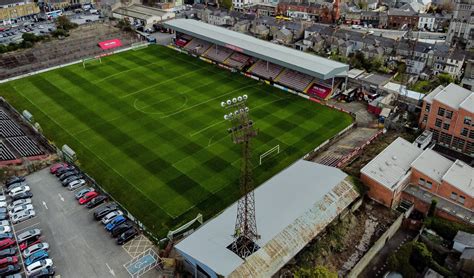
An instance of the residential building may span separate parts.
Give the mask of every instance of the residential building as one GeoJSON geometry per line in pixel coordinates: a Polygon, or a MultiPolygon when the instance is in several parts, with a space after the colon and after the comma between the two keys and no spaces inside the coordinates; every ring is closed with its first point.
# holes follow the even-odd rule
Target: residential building
{"type": "Polygon", "coordinates": [[[433,132],[433,140],[439,144],[463,153],[474,158],[474,92],[473,92],[452,83],[445,87],[440,85],[424,98],[419,123],[421,128],[429,130],[433,132]]]}
{"type": "Polygon", "coordinates": [[[175,17],[175,13],[165,11],[160,9],[142,5],[136,4],[132,4],[134,5],[121,7],[117,9],[113,10],[113,17],[120,19],[128,19],[132,25],[140,25],[146,28],[150,28],[155,24],[175,17]]]}
{"type": "Polygon", "coordinates": [[[465,59],[465,55],[464,52],[458,49],[450,48],[446,45],[436,45],[433,53],[432,70],[433,74],[436,75],[440,73],[446,73],[451,75],[457,79],[461,77],[464,63],[465,59]]]}
{"type": "Polygon", "coordinates": [[[16,0],[0,0],[0,25],[5,25],[14,23],[20,20],[31,19],[40,13],[40,11],[37,4],[32,1],[16,0]]]}
{"type": "Polygon", "coordinates": [[[427,213],[432,200],[437,200],[438,204],[435,215],[454,221],[466,223],[474,226],[474,168],[459,160],[451,161],[429,148],[424,150],[402,138],[398,138],[387,147],[361,170],[361,181],[369,187],[368,196],[386,206],[393,208],[397,206],[402,199],[414,204],[415,208],[423,213],[427,213]]]}
{"type": "Polygon", "coordinates": [[[474,91],[474,59],[470,59],[466,61],[466,64],[464,72],[464,76],[462,80],[461,81],[461,86],[469,90],[474,91]]]}
{"type": "Polygon", "coordinates": [[[453,250],[454,250],[461,253],[467,248],[474,248],[474,234],[469,233],[462,231],[458,231],[454,239],[453,240],[453,250]]]}
{"type": "Polygon", "coordinates": [[[434,31],[436,27],[435,23],[436,19],[435,15],[427,13],[422,13],[424,14],[419,14],[418,29],[423,30],[425,30],[434,31]]]}
{"type": "Polygon", "coordinates": [[[418,26],[419,17],[416,11],[409,9],[406,10],[393,8],[388,10],[387,14],[388,18],[388,22],[387,23],[389,28],[396,29],[405,28],[409,28],[413,27],[418,26]]]}
{"type": "Polygon", "coordinates": [[[465,248],[461,255],[460,260],[458,264],[458,268],[462,274],[463,273],[467,277],[473,277],[474,275],[474,248],[465,248]]]}
{"type": "Polygon", "coordinates": [[[360,20],[363,25],[375,27],[375,28],[379,26],[380,22],[380,14],[379,12],[369,11],[362,11],[361,14],[360,20]]]}
{"type": "Polygon", "coordinates": [[[466,45],[466,49],[474,48],[474,2],[470,0],[454,0],[455,4],[452,18],[449,27],[447,37],[447,41],[452,44],[459,43],[462,45],[466,45]]]}

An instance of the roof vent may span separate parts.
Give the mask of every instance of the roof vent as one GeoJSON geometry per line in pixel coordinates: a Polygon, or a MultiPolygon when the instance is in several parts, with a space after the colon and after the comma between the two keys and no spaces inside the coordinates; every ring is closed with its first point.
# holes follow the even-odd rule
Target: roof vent
{"type": "Polygon", "coordinates": [[[393,160],[397,160],[397,158],[395,155],[393,156],[392,157],[393,160]]]}
{"type": "Polygon", "coordinates": [[[383,170],[382,166],[379,166],[379,170],[382,172],[384,172],[384,168],[383,170]]]}
{"type": "Polygon", "coordinates": [[[391,163],[389,161],[385,161],[385,163],[387,166],[391,166],[391,163]]]}
{"type": "Polygon", "coordinates": [[[458,159],[455,163],[456,165],[462,168],[464,165],[464,163],[459,160],[458,159]]]}

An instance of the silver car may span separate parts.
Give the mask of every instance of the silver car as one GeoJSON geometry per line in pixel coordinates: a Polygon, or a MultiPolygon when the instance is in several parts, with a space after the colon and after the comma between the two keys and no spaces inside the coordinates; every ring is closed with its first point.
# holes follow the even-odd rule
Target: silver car
{"type": "Polygon", "coordinates": [[[71,192],[72,191],[86,184],[86,181],[83,179],[78,179],[73,181],[68,184],[68,188],[71,192]]]}
{"type": "Polygon", "coordinates": [[[27,199],[21,199],[14,201],[9,205],[8,205],[7,209],[10,211],[11,210],[15,207],[17,206],[31,204],[32,202],[33,201],[29,198],[27,199]]]}
{"type": "Polygon", "coordinates": [[[24,221],[28,219],[33,218],[36,214],[34,210],[32,209],[28,210],[24,210],[19,212],[12,215],[11,220],[13,224],[16,224],[24,221]]]}
{"type": "Polygon", "coordinates": [[[22,187],[17,187],[11,190],[10,191],[9,193],[10,197],[14,198],[15,195],[16,197],[16,195],[30,191],[30,187],[28,186],[20,186],[22,187]]]}
{"type": "Polygon", "coordinates": [[[46,250],[46,252],[49,248],[49,244],[47,243],[37,243],[27,248],[23,251],[22,256],[25,258],[29,257],[30,255],[36,252],[42,250],[46,250]]]}
{"type": "Polygon", "coordinates": [[[123,215],[123,212],[121,210],[117,210],[109,213],[102,219],[102,223],[105,225],[106,225],[116,217],[120,215],[123,215]]]}
{"type": "Polygon", "coordinates": [[[20,212],[24,210],[33,210],[33,205],[31,204],[28,204],[24,205],[20,205],[16,206],[10,210],[9,211],[9,215],[11,216],[20,212]]]}

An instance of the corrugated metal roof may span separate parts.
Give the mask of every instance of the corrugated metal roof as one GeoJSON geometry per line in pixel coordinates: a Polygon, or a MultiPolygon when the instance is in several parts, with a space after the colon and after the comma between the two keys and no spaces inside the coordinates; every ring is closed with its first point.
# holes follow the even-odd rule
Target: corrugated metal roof
{"type": "Polygon", "coordinates": [[[332,78],[349,70],[349,65],[338,62],[283,46],[274,44],[270,42],[258,39],[254,37],[213,25],[191,19],[175,19],[163,23],[166,27],[222,46],[241,49],[243,53],[267,61],[325,80],[332,78]]]}
{"type": "Polygon", "coordinates": [[[257,229],[261,237],[257,243],[261,248],[250,256],[243,260],[227,248],[233,241],[232,233],[234,229],[237,207],[235,203],[174,247],[179,251],[193,258],[211,269],[220,275],[239,277],[268,277],[274,274],[283,266],[334,219],[343,210],[358,197],[358,194],[347,180],[348,176],[339,169],[311,162],[300,160],[273,177],[255,190],[257,229]]]}
{"type": "Polygon", "coordinates": [[[410,168],[412,162],[424,151],[401,137],[399,137],[388,146],[365,166],[361,169],[361,173],[376,181],[392,191],[395,191],[395,186],[398,182],[407,172],[410,168]]]}

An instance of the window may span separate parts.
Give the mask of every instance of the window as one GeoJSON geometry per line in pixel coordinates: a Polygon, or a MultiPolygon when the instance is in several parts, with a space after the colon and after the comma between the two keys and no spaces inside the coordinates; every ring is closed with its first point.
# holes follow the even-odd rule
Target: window
{"type": "Polygon", "coordinates": [[[440,107],[438,110],[438,115],[440,116],[444,116],[445,114],[445,109],[440,107]]]}
{"type": "Polygon", "coordinates": [[[474,139],[474,129],[472,129],[471,131],[470,129],[469,137],[470,139],[474,139]]]}
{"type": "Polygon", "coordinates": [[[425,187],[426,187],[430,189],[432,188],[432,182],[431,181],[427,181],[425,187]]]}
{"type": "Polygon", "coordinates": [[[425,184],[425,180],[422,178],[420,178],[418,182],[419,185],[424,186],[425,184]]]}
{"type": "Polygon", "coordinates": [[[448,130],[449,130],[450,126],[450,124],[448,123],[444,123],[443,125],[443,129],[448,130]]]}
{"type": "Polygon", "coordinates": [[[453,138],[452,147],[459,150],[460,151],[462,151],[464,148],[465,140],[462,139],[457,137],[455,137],[453,138]]]}
{"type": "Polygon", "coordinates": [[[467,138],[469,130],[467,128],[463,128],[461,132],[462,137],[463,136],[466,136],[467,138]]]}
{"type": "Polygon", "coordinates": [[[457,200],[457,193],[453,192],[452,191],[451,196],[450,198],[454,200],[457,200]]]}
{"type": "Polygon", "coordinates": [[[431,104],[427,103],[426,102],[425,111],[426,112],[430,112],[431,104]]]}
{"type": "Polygon", "coordinates": [[[428,118],[428,115],[425,114],[423,117],[422,122],[426,123],[428,118]]]}
{"type": "Polygon", "coordinates": [[[463,196],[459,196],[459,201],[462,205],[463,204],[465,203],[465,197],[463,196]]]}
{"type": "Polygon", "coordinates": [[[451,119],[453,115],[453,111],[451,111],[447,110],[446,113],[446,118],[451,119]]]}
{"type": "Polygon", "coordinates": [[[440,128],[442,124],[442,121],[440,119],[436,119],[435,124],[435,126],[440,128]]]}
{"type": "Polygon", "coordinates": [[[469,125],[471,124],[472,119],[471,118],[466,116],[464,119],[464,124],[469,125]]]}
{"type": "Polygon", "coordinates": [[[444,132],[441,132],[440,137],[439,143],[442,144],[449,146],[451,145],[452,138],[453,136],[444,132]]]}

